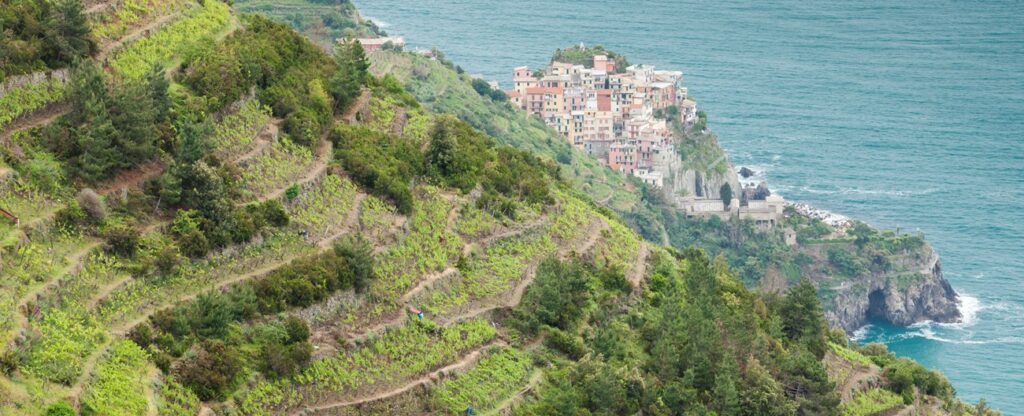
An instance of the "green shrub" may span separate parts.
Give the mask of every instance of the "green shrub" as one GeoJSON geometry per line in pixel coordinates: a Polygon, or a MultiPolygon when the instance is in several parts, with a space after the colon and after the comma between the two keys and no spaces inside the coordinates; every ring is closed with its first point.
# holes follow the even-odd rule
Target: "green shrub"
{"type": "Polygon", "coordinates": [[[184,385],[191,389],[202,400],[223,400],[229,391],[242,367],[242,360],[235,349],[218,340],[207,340],[202,342],[193,355],[180,362],[173,370],[174,376],[184,385]]]}
{"type": "Polygon", "coordinates": [[[46,416],[76,416],[76,411],[67,401],[61,400],[49,406],[46,411],[46,416]]]}

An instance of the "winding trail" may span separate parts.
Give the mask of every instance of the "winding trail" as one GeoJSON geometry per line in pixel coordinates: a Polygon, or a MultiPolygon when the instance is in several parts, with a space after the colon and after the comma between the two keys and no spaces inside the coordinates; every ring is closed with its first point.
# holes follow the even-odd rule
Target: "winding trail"
{"type": "Polygon", "coordinates": [[[411,290],[402,295],[399,302],[405,303],[414,296],[432,285],[437,281],[450,275],[458,272],[457,268],[449,267],[440,272],[436,272],[428,275],[425,279],[421,280],[419,284],[411,290]]]}
{"type": "Polygon", "coordinates": [[[177,12],[161,16],[149,23],[134,30],[126,35],[115,41],[103,46],[95,58],[96,61],[107,67],[107,58],[121,47],[126,44],[136,40],[141,37],[171,21],[182,16],[182,12],[177,12]]]}
{"type": "Polygon", "coordinates": [[[284,120],[277,118],[272,118],[257,134],[255,139],[256,145],[250,150],[234,159],[233,163],[237,165],[256,157],[261,154],[276,141],[279,136],[280,125],[284,120]]]}
{"type": "Polygon", "coordinates": [[[408,114],[406,108],[402,106],[397,106],[395,116],[394,116],[390,130],[391,134],[400,138],[404,132],[405,126],[408,120],[408,114]]]}
{"type": "Polygon", "coordinates": [[[87,256],[97,247],[102,243],[94,241],[74,253],[68,258],[69,264],[45,283],[37,286],[21,297],[17,305],[17,309],[21,312],[18,317],[19,321],[18,327],[27,329],[29,312],[27,309],[29,303],[37,300],[43,293],[51,290],[62,282],[65,277],[79,273],[84,266],[84,262],[87,256]]]}
{"type": "Polygon", "coordinates": [[[635,289],[640,286],[645,275],[646,271],[648,258],[650,253],[650,248],[645,242],[641,241],[640,244],[640,250],[637,258],[635,261],[634,266],[627,276],[628,281],[629,281],[635,289]]]}
{"type": "Polygon", "coordinates": [[[313,181],[326,171],[331,158],[332,148],[332,144],[329,140],[323,139],[317,150],[317,158],[309,170],[303,176],[296,180],[288,183],[287,186],[282,187],[261,196],[255,200],[238,204],[243,205],[254,202],[265,202],[269,200],[278,199],[292,186],[301,186],[313,181]]]}
{"type": "Polygon", "coordinates": [[[134,279],[131,275],[125,277],[117,280],[108,285],[104,286],[101,290],[92,296],[86,306],[87,310],[91,310],[98,306],[99,303],[112,293],[130,283],[134,279]]]}
{"type": "Polygon", "coordinates": [[[510,408],[514,403],[521,401],[526,394],[537,387],[543,379],[544,371],[538,368],[534,370],[529,378],[526,386],[518,392],[499,403],[492,409],[481,414],[484,416],[490,416],[499,415],[503,411],[510,408]]]}
{"type": "Polygon", "coordinates": [[[854,373],[847,379],[839,390],[841,394],[842,401],[845,402],[852,400],[857,392],[861,391],[861,385],[872,378],[876,379],[881,377],[881,369],[875,365],[866,366],[858,365],[853,368],[854,373]]]}
{"type": "Polygon", "coordinates": [[[508,345],[503,341],[499,339],[473,350],[463,356],[460,360],[415,379],[397,388],[354,400],[329,403],[317,406],[308,407],[289,413],[292,415],[299,416],[337,408],[353,406],[393,397],[407,392],[417,387],[429,385],[439,380],[447,374],[464,370],[479,361],[484,351],[494,347],[508,345]]]}
{"type": "MultiPolygon", "coordinates": [[[[190,301],[205,293],[220,290],[233,284],[257,278],[266,275],[298,258],[310,253],[302,253],[268,264],[244,274],[237,275],[229,279],[219,282],[211,287],[200,290],[189,295],[151,306],[139,313],[139,316],[132,320],[113,327],[110,332],[116,335],[124,336],[135,326],[144,322],[154,313],[164,308],[170,307],[176,304],[190,301]]],[[[316,243],[318,251],[329,249],[331,244],[338,238],[351,232],[353,228],[349,227],[357,222],[352,217],[358,218],[358,214],[361,204],[354,204],[349,213],[345,223],[350,226],[342,228],[339,232],[316,243]]],[[[361,199],[366,197],[365,194],[361,194],[361,199]]]]}
{"type": "Polygon", "coordinates": [[[166,164],[161,161],[157,160],[140,165],[128,170],[123,171],[113,178],[100,185],[96,191],[100,195],[105,196],[122,189],[138,186],[147,180],[162,174],[166,168],[166,164]]]}
{"type": "Polygon", "coordinates": [[[365,88],[357,99],[346,111],[342,116],[342,120],[349,124],[356,124],[356,116],[359,112],[364,110],[368,104],[371,97],[371,91],[365,88]]]}
{"type": "MultiPolygon", "coordinates": [[[[60,103],[53,103],[33,112],[28,115],[15,120],[12,124],[3,127],[3,131],[0,134],[0,141],[6,146],[14,146],[10,140],[13,135],[21,131],[27,130],[51,123],[58,118],[68,113],[71,109],[68,105],[60,103]]],[[[24,157],[23,151],[21,154],[16,154],[15,156],[24,157]]],[[[16,151],[21,152],[20,148],[16,151]]]]}

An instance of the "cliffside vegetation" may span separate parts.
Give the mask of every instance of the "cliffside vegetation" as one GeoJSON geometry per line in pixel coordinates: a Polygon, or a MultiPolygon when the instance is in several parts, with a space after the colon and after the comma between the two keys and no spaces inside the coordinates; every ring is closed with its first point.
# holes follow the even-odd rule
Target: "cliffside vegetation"
{"type": "Polygon", "coordinates": [[[642,206],[634,184],[584,159],[546,134],[547,130],[503,105],[484,105],[473,120],[475,101],[451,101],[455,115],[429,109],[394,75],[373,76],[359,43],[344,44],[330,55],[283,24],[257,15],[238,15],[216,0],[165,8],[127,1],[108,4],[102,13],[119,13],[129,6],[148,7],[145,20],[166,19],[159,27],[131,26],[109,60],[77,60],[61,110],[27,115],[29,122],[4,131],[1,156],[11,172],[0,179],[0,206],[17,218],[0,230],[0,415],[58,415],[335,414],[340,413],[459,414],[468,410],[522,414],[869,414],[879,409],[928,407],[955,414],[988,414],[984,408],[959,404],[943,377],[872,346],[854,350],[841,332],[829,331],[814,287],[805,281],[784,295],[749,291],[726,262],[697,249],[675,250],[646,242],[615,213],[581,190],[608,189],[604,203],[642,206]],[[848,383],[832,365],[882,374],[871,385],[848,383]],[[186,27],[209,35],[179,42],[186,27]],[[504,131],[521,147],[503,144],[504,131]],[[491,115],[495,124],[473,127],[491,115]]]}

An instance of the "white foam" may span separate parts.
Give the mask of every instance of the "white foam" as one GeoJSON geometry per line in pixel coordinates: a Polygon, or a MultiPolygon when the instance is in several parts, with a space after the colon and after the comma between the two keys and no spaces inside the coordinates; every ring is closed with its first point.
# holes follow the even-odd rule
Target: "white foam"
{"type": "Polygon", "coordinates": [[[855,330],[851,335],[850,339],[855,342],[859,342],[863,340],[867,335],[870,330],[874,325],[868,324],[855,330]]]}
{"type": "Polygon", "coordinates": [[[391,26],[391,24],[382,20],[368,16],[363,15],[364,20],[372,21],[378,28],[385,29],[391,26]]]}
{"type": "Polygon", "coordinates": [[[961,313],[962,314],[961,327],[968,327],[976,324],[978,312],[982,310],[983,308],[979,298],[962,293],[958,297],[958,306],[961,313]]]}

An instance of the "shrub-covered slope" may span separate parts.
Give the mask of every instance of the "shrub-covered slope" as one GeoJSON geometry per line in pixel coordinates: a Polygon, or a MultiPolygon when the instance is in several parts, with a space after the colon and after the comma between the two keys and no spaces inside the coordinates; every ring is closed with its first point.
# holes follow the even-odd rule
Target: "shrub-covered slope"
{"type": "Polygon", "coordinates": [[[872,347],[859,353],[848,347],[843,333],[828,332],[814,288],[803,283],[784,297],[748,291],[729,267],[695,249],[679,251],[646,243],[612,211],[593,202],[551,159],[505,145],[456,117],[428,110],[392,76],[373,77],[359,45],[341,45],[332,56],[283,25],[258,16],[231,14],[224,3],[208,0],[166,9],[129,1],[108,4],[103,13],[127,13],[128,7],[150,7],[106,59],[75,62],[58,113],[26,114],[34,122],[5,130],[0,206],[19,220],[4,222],[0,268],[0,415],[443,414],[502,412],[529,414],[827,414],[926,407],[976,415],[978,410],[958,403],[944,378],[872,347]],[[868,389],[841,377],[847,367],[878,375],[868,389]],[[183,40],[180,32],[195,29],[210,35],[183,40]]]}

